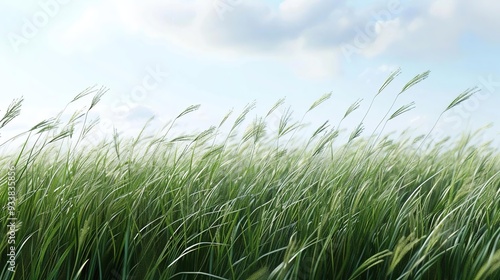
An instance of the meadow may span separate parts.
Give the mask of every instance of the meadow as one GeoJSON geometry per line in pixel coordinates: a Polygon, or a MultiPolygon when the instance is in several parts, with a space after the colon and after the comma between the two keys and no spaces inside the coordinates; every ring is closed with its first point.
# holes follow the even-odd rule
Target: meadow
{"type": "MultiPolygon", "coordinates": [[[[342,119],[333,124],[326,122],[305,136],[303,126],[307,117],[292,122],[291,111],[281,116],[276,131],[266,129],[268,119],[285,101],[281,99],[265,115],[254,119],[245,130],[240,128],[252,113],[253,103],[234,115],[229,114],[214,126],[199,133],[171,136],[171,130],[175,122],[197,109],[197,105],[189,106],[155,135],[140,133],[134,137],[121,137],[117,131],[94,146],[84,142],[98,123],[87,117],[104,93],[104,89],[88,88],[69,103],[80,102],[92,95],[89,106],[63,122],[60,115],[39,123],[16,138],[24,143],[0,155],[0,199],[3,208],[0,214],[4,236],[0,241],[1,279],[357,279],[500,279],[500,151],[489,142],[477,143],[472,133],[453,139],[434,140],[432,133],[416,136],[406,131],[392,137],[383,132],[387,123],[414,108],[413,102],[394,109],[400,96],[425,79],[429,73],[425,72],[408,81],[396,94],[376,133],[365,134],[363,122],[370,113],[371,104],[354,131],[342,132],[341,128],[359,108],[359,101],[347,108],[342,119]],[[9,271],[9,250],[15,244],[15,272],[9,271]],[[13,240],[8,226],[13,216],[16,220],[13,240]],[[12,191],[15,197],[15,207],[8,211],[12,191]],[[343,132],[346,140],[339,144],[343,132]]],[[[0,131],[20,114],[22,99],[17,99],[6,109],[0,122],[0,131]]],[[[459,105],[473,95],[477,89],[468,89],[443,106],[443,113],[459,105]]],[[[394,71],[373,95],[373,100],[385,92],[400,72],[394,71]]],[[[312,111],[330,98],[327,93],[307,108],[312,111]]]]}

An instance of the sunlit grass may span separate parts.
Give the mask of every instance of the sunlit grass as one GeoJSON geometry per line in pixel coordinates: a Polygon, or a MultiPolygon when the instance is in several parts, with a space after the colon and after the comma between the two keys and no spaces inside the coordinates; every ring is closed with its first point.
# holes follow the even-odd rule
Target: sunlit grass
{"type": "MultiPolygon", "coordinates": [[[[78,112],[65,124],[59,123],[59,117],[41,122],[20,137],[27,142],[18,149],[0,157],[1,166],[16,165],[17,216],[19,228],[16,234],[17,257],[15,275],[7,271],[6,254],[2,253],[3,279],[500,279],[500,152],[489,144],[473,144],[474,137],[466,134],[462,138],[430,143],[431,133],[415,137],[404,133],[396,140],[384,135],[384,128],[390,120],[413,109],[413,103],[392,110],[398,96],[429,76],[427,71],[409,81],[397,95],[386,115],[371,135],[363,137],[365,113],[355,130],[350,132],[346,143],[337,143],[342,122],[359,108],[360,100],[351,105],[335,128],[327,121],[305,138],[302,128],[304,118],[292,123],[289,110],[282,116],[276,132],[266,131],[267,117],[285,102],[280,99],[265,117],[255,119],[243,133],[236,132],[255,105],[250,103],[231,124],[228,115],[216,126],[194,135],[171,136],[172,122],[152,137],[141,134],[134,138],[120,137],[117,132],[96,145],[86,145],[84,140],[96,123],[87,120],[88,111],[97,104],[105,89],[89,88],[71,102],[94,93],[89,109],[78,112]],[[229,127],[229,133],[222,133],[222,127],[229,127]]],[[[19,114],[21,100],[16,100],[0,121],[0,129],[19,114]]],[[[448,111],[471,96],[474,90],[467,90],[443,109],[448,111]]],[[[0,201],[7,201],[6,170],[1,176],[0,201]]],[[[326,101],[332,96],[328,93],[312,104],[307,113],[326,101]]],[[[399,73],[399,69],[389,77],[376,95],[380,94],[399,73]]],[[[191,106],[178,114],[177,120],[200,106],[191,106]]],[[[1,238],[0,245],[2,252],[7,252],[7,238],[1,238]]],[[[3,228],[7,228],[7,212],[0,213],[3,228]]]]}

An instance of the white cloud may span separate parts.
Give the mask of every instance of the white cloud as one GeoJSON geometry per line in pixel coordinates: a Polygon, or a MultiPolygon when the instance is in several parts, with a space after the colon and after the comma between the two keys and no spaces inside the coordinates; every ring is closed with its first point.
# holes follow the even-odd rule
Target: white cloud
{"type": "Polygon", "coordinates": [[[302,52],[298,51],[292,55],[283,57],[280,57],[287,63],[291,66],[295,73],[296,73],[300,76],[311,79],[319,79],[326,78],[339,73],[340,69],[340,60],[338,52],[339,51],[333,50],[332,51],[302,52]]]}
{"type": "Polygon", "coordinates": [[[439,0],[434,2],[430,5],[429,12],[431,15],[441,19],[447,19],[451,18],[454,14],[455,10],[456,1],[452,0],[439,0]]]}
{"type": "Polygon", "coordinates": [[[376,34],[375,40],[367,47],[362,50],[362,54],[363,54],[367,57],[373,57],[382,53],[390,46],[401,38],[403,33],[399,19],[395,19],[390,21],[384,22],[378,22],[375,26],[375,30],[376,34]]]}
{"type": "Polygon", "coordinates": [[[413,19],[408,25],[408,31],[413,32],[418,30],[423,27],[425,23],[423,19],[420,17],[413,19]]]}
{"type": "Polygon", "coordinates": [[[389,2],[380,2],[364,9],[354,9],[348,6],[345,1],[309,0],[285,0],[274,10],[263,1],[238,1],[221,15],[215,8],[212,1],[192,0],[148,0],[141,2],[129,0],[108,0],[91,6],[55,40],[64,50],[81,49],[88,51],[120,34],[127,36],[139,35],[188,48],[199,53],[237,58],[244,54],[271,56],[284,61],[308,76],[328,75],[342,72],[343,63],[347,63],[341,50],[343,44],[354,44],[361,31],[368,40],[362,47],[355,46],[357,54],[369,59],[389,53],[411,56],[418,55],[422,60],[453,54],[461,34],[466,30],[473,30],[486,36],[494,37],[493,26],[500,27],[500,20],[495,19],[500,6],[485,0],[476,1],[454,0],[425,1],[416,3],[401,2],[397,13],[390,13],[389,2]],[[483,14],[489,25],[482,23],[483,14]]]}
{"type": "Polygon", "coordinates": [[[500,2],[485,0],[469,1],[461,0],[464,2],[460,10],[461,17],[456,19],[457,22],[462,21],[463,23],[463,29],[469,32],[473,32],[488,40],[499,42],[500,38],[497,33],[500,28],[500,19],[498,16],[500,13],[500,2]]]}
{"type": "Polygon", "coordinates": [[[109,29],[112,23],[106,14],[106,10],[98,7],[90,7],[82,13],[80,17],[61,32],[53,31],[49,36],[50,40],[52,43],[52,47],[64,53],[80,52],[90,52],[98,46],[105,44],[111,40],[109,35],[113,32],[109,29]]]}

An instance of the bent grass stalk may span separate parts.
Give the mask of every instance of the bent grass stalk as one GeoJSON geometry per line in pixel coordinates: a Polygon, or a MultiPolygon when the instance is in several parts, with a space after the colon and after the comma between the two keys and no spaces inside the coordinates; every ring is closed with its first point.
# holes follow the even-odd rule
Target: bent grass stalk
{"type": "MultiPolygon", "coordinates": [[[[19,228],[15,235],[19,244],[15,275],[8,273],[4,262],[2,279],[183,279],[387,279],[500,279],[499,252],[500,228],[500,153],[488,144],[472,144],[472,138],[466,136],[446,149],[447,141],[423,147],[431,133],[416,138],[404,133],[397,141],[380,135],[363,138],[363,118],[344,145],[337,149],[331,144],[341,132],[342,121],[358,109],[361,99],[349,107],[336,128],[330,128],[327,120],[302,144],[299,133],[306,114],[331,97],[327,94],[315,102],[298,122],[291,122],[291,109],[281,116],[276,136],[266,132],[266,120],[285,100],[279,100],[263,118],[257,117],[243,134],[236,131],[256,104],[251,102],[226,130],[231,115],[227,114],[218,125],[192,135],[169,136],[175,121],[198,109],[199,105],[189,106],[155,135],[146,135],[147,122],[136,137],[127,140],[118,131],[95,146],[83,146],[83,141],[97,123],[87,119],[88,112],[97,106],[103,91],[96,90],[87,114],[79,110],[62,126],[58,117],[41,122],[25,133],[26,137],[19,149],[1,154],[0,162],[13,161],[19,170],[17,177],[19,228]],[[290,137],[284,146],[279,141],[285,136],[290,137]]],[[[0,122],[8,126],[19,112],[21,101],[15,101],[0,122]]],[[[446,111],[466,100],[474,91],[469,89],[452,101],[446,111]]],[[[410,102],[392,113],[385,123],[414,108],[410,102]]],[[[405,91],[427,77],[424,73],[411,80],[400,92],[405,91]]],[[[392,82],[400,71],[395,71],[381,87],[374,98],[392,82]]],[[[91,90],[87,89],[75,97],[71,103],[87,98],[91,90]]],[[[6,250],[7,242],[1,239],[0,250],[6,250]]],[[[1,189],[0,198],[6,200],[6,188],[1,189]]],[[[6,175],[0,175],[0,184],[6,185],[6,175]]],[[[0,215],[5,224],[6,213],[0,215]]]]}

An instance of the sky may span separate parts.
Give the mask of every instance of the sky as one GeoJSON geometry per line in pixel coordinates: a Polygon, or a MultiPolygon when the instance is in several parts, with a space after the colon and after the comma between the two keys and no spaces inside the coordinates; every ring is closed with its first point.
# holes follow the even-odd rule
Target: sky
{"type": "MultiPolygon", "coordinates": [[[[52,0],[29,1],[0,1],[0,78],[2,85],[0,96],[0,116],[14,98],[24,98],[21,115],[1,131],[0,142],[60,112],[78,93],[91,86],[103,86],[109,89],[91,115],[102,120],[95,133],[105,135],[114,127],[123,134],[136,133],[151,116],[156,116],[151,124],[154,129],[165,125],[189,105],[201,104],[200,109],[188,116],[176,126],[177,130],[200,131],[218,123],[233,108],[233,120],[245,105],[255,100],[258,108],[251,114],[264,115],[279,98],[285,98],[285,105],[268,118],[269,131],[274,129],[288,105],[294,110],[294,118],[300,120],[312,103],[326,93],[332,93],[331,98],[304,118],[313,128],[327,120],[336,126],[351,103],[361,100],[360,108],[342,123],[342,129],[351,130],[358,124],[378,90],[390,73],[400,68],[402,73],[377,98],[364,125],[368,134],[373,131],[403,86],[415,76],[430,69],[429,77],[400,95],[390,114],[401,106],[415,101],[415,108],[388,123],[384,132],[410,130],[416,134],[428,132],[436,123],[433,133],[438,136],[447,135],[455,136],[491,124],[483,137],[487,139],[499,139],[500,126],[500,57],[497,52],[500,47],[500,3],[489,0],[468,1],[464,0],[383,0],[336,1],[326,0],[105,0],[98,1],[52,0]],[[457,95],[476,85],[481,91],[439,118],[440,114],[457,95]]],[[[75,108],[89,106],[89,98],[76,102],[75,108]]],[[[65,114],[70,116],[74,107],[70,107],[65,114]]]]}

